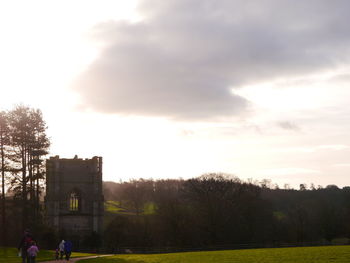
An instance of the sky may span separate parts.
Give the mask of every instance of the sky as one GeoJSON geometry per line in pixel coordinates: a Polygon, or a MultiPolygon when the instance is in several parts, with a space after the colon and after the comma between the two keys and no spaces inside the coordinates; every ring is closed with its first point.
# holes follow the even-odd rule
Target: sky
{"type": "Polygon", "coordinates": [[[41,0],[0,1],[0,109],[11,109],[14,105],[22,104],[41,109],[48,126],[48,133],[52,143],[49,155],[65,158],[102,156],[104,161],[104,181],[123,181],[140,178],[192,178],[207,173],[228,173],[245,180],[261,181],[267,179],[282,188],[287,184],[296,188],[301,184],[327,186],[334,183],[340,187],[349,185],[350,157],[350,114],[350,32],[348,28],[350,2],[345,0],[308,0],[304,1],[282,0],[128,0],[53,1],[41,0]]]}

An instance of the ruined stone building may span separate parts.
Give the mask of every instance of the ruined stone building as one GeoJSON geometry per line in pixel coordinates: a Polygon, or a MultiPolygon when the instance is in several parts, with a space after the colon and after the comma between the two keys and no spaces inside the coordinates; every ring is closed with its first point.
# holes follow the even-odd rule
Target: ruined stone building
{"type": "Polygon", "coordinates": [[[46,179],[46,195],[45,199],[47,220],[49,225],[58,231],[61,236],[67,236],[70,238],[74,236],[79,238],[90,235],[94,232],[101,234],[102,230],[104,206],[102,188],[102,157],[94,157],[91,159],[81,159],[76,156],[72,159],[61,159],[58,155],[47,160],[46,167],[47,172],[46,179]]]}

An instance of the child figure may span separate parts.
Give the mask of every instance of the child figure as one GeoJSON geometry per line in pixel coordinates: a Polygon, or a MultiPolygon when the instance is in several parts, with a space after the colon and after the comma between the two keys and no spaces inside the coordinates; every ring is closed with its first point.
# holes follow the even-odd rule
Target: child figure
{"type": "Polygon", "coordinates": [[[38,247],[36,245],[35,241],[32,241],[31,245],[27,250],[29,261],[29,263],[35,263],[35,259],[37,255],[37,254],[39,251],[38,247]]]}
{"type": "Polygon", "coordinates": [[[55,253],[55,260],[59,260],[59,250],[60,249],[56,248],[55,253]]]}

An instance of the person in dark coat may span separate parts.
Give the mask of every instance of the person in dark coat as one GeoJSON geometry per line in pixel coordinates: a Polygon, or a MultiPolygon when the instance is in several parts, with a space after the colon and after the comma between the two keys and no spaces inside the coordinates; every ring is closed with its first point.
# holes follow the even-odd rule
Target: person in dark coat
{"type": "Polygon", "coordinates": [[[34,240],[35,242],[35,240],[31,234],[28,228],[24,232],[23,237],[22,237],[20,242],[18,246],[18,250],[21,255],[22,259],[22,263],[29,263],[29,257],[27,251],[28,249],[31,245],[34,240]]]}

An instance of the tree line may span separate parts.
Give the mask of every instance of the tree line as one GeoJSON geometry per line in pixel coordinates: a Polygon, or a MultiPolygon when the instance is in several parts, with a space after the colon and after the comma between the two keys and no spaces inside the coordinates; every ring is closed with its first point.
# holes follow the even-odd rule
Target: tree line
{"type": "Polygon", "coordinates": [[[105,200],[114,200],[120,211],[113,215],[107,211],[107,221],[104,235],[105,245],[114,250],[123,247],[159,247],[200,248],[220,246],[249,244],[260,246],[277,246],[281,244],[305,244],[310,242],[329,243],[337,238],[349,241],[350,235],[350,187],[339,188],[333,185],[323,188],[306,189],[304,184],[300,190],[271,188],[267,186],[265,181],[259,185],[252,182],[245,182],[235,177],[218,174],[208,174],[195,179],[185,180],[146,180],[142,179],[119,183],[109,182],[104,183],[105,200]]]}
{"type": "Polygon", "coordinates": [[[44,190],[44,179],[45,173],[44,160],[44,156],[48,154],[48,149],[50,145],[50,141],[46,134],[47,126],[43,118],[42,112],[38,109],[22,105],[19,105],[10,110],[0,111],[0,150],[1,192],[1,239],[4,246],[8,236],[7,229],[23,229],[29,226],[41,225],[42,217],[40,202],[41,196],[44,190]]]}

